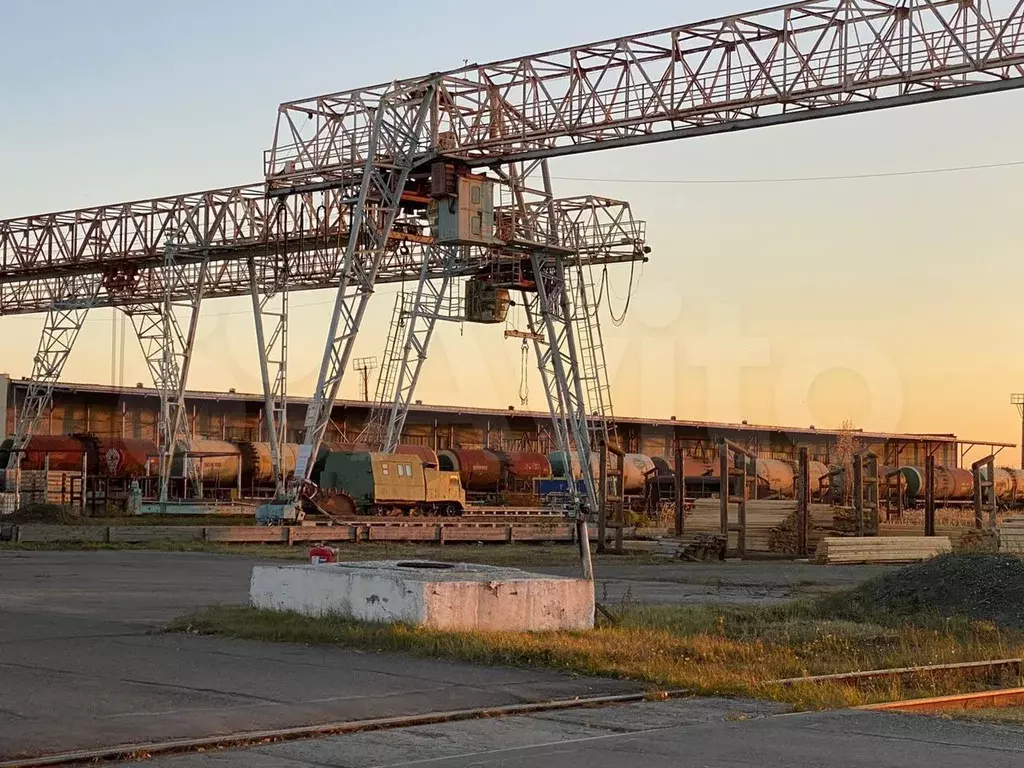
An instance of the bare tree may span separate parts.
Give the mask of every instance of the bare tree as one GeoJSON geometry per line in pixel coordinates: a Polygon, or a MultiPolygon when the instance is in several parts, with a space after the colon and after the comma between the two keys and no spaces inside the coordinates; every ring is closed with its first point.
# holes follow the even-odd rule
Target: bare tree
{"type": "Polygon", "coordinates": [[[856,454],[863,450],[863,444],[856,436],[857,432],[852,420],[845,419],[839,429],[840,433],[834,440],[830,455],[832,465],[842,469],[842,497],[841,502],[845,507],[852,503],[853,491],[853,460],[856,454]]]}

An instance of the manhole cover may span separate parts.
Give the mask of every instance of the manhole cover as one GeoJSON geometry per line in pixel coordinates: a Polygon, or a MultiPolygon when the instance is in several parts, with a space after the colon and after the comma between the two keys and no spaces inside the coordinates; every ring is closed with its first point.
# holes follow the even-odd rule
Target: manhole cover
{"type": "Polygon", "coordinates": [[[408,562],[401,562],[396,565],[400,568],[417,569],[444,570],[450,570],[455,568],[455,566],[451,564],[431,562],[419,562],[412,561],[408,562]]]}

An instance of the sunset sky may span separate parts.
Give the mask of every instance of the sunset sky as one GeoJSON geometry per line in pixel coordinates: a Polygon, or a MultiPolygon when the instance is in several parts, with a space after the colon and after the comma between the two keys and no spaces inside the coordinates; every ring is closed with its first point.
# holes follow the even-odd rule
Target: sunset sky
{"type": "MultiPolygon", "coordinates": [[[[591,193],[628,200],[648,225],[651,260],[630,279],[629,267],[611,268],[611,309],[618,313],[631,293],[629,315],[620,328],[604,312],[605,336],[617,414],[836,427],[847,418],[863,429],[956,433],[967,438],[1018,441],[1021,424],[1008,396],[1024,389],[1024,357],[1016,349],[1015,330],[1024,326],[1021,192],[1024,187],[1024,92],[1010,93],[551,161],[558,196],[591,193]],[[937,173],[923,171],[995,164],[1002,167],[937,173]],[[848,177],[908,172],[883,178],[848,177]]],[[[5,41],[0,51],[4,183],[0,187],[0,218],[212,188],[259,180],[280,101],[600,39],[755,8],[764,0],[558,0],[522,0],[514,5],[391,3],[385,20],[378,5],[327,0],[247,1],[4,0],[5,41]]],[[[416,396],[426,402],[519,407],[519,342],[502,340],[502,328],[442,326],[416,396]]],[[[247,298],[205,304],[191,388],[259,391],[259,377],[247,298]]],[[[295,394],[309,394],[319,367],[332,293],[318,292],[293,295],[291,385],[295,394]]],[[[111,383],[112,309],[95,311],[65,371],[66,380],[111,383]]],[[[41,317],[0,318],[0,370],[19,376],[30,373],[41,317]]],[[[380,355],[398,286],[389,285],[374,298],[355,356],[380,355]]],[[[137,342],[128,339],[124,381],[150,383],[137,342]]],[[[543,409],[543,392],[531,368],[530,407],[543,409]]],[[[348,375],[342,395],[357,396],[357,376],[348,375]]]]}

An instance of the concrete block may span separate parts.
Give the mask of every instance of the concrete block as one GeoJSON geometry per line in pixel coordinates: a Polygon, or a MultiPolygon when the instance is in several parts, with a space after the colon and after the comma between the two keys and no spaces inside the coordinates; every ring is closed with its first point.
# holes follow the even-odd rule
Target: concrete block
{"type": "Polygon", "coordinates": [[[330,526],[302,527],[291,526],[286,528],[289,543],[320,542],[349,542],[357,540],[358,528],[354,526],[342,525],[330,526]]]}
{"type": "Polygon", "coordinates": [[[415,561],[383,561],[377,562],[290,566],[254,566],[250,587],[250,602],[256,608],[279,611],[291,611],[310,616],[336,615],[361,621],[384,623],[403,623],[443,630],[534,631],[585,630],[594,627],[595,601],[593,583],[585,580],[533,574],[518,569],[470,564],[452,564],[415,561]]]}
{"type": "Polygon", "coordinates": [[[543,542],[572,542],[574,538],[574,532],[571,526],[537,527],[533,526],[512,526],[511,540],[517,542],[528,542],[532,541],[543,542]]]}
{"type": "Polygon", "coordinates": [[[30,524],[16,526],[17,541],[23,543],[83,542],[106,542],[108,538],[108,528],[103,526],[79,526],[63,525],[30,524]]]}
{"type": "Polygon", "coordinates": [[[413,526],[397,525],[395,526],[376,526],[369,528],[368,541],[388,541],[409,542],[436,541],[440,540],[440,529],[436,526],[413,526]]]}
{"type": "Polygon", "coordinates": [[[281,527],[274,528],[251,526],[210,526],[205,528],[204,533],[205,540],[211,542],[236,543],[284,543],[288,541],[288,529],[281,527]]]}
{"type": "Polygon", "coordinates": [[[454,527],[441,527],[441,533],[442,541],[447,543],[464,542],[474,543],[483,542],[507,542],[511,540],[510,526],[495,526],[462,528],[454,527]]]}
{"type": "Polygon", "coordinates": [[[182,526],[109,526],[109,542],[144,543],[156,541],[201,541],[204,537],[204,527],[182,526]]]}

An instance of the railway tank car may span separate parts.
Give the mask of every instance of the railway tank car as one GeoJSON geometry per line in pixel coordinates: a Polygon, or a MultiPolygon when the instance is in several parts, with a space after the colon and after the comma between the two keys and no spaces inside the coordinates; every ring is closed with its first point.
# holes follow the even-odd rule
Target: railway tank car
{"type": "MultiPolygon", "coordinates": [[[[191,441],[188,458],[202,479],[204,485],[229,488],[237,486],[242,473],[242,452],[239,446],[231,442],[216,440],[197,439],[191,441]]],[[[186,458],[184,446],[180,446],[175,451],[171,466],[171,477],[182,478],[186,476],[185,465],[186,458]]]]}
{"type": "MultiPolygon", "coordinates": [[[[239,444],[242,463],[242,478],[243,486],[253,488],[274,486],[275,480],[271,443],[267,442],[250,442],[246,441],[239,444]]],[[[284,476],[287,481],[293,476],[297,465],[300,448],[299,444],[285,443],[280,445],[280,459],[284,476]]]]}
{"type": "MultiPolygon", "coordinates": [[[[774,459],[757,459],[756,466],[759,497],[776,497],[786,499],[796,498],[797,479],[799,474],[797,462],[774,459]]],[[[812,498],[824,495],[828,490],[829,467],[820,461],[808,461],[808,480],[812,498]]]]}
{"type": "Polygon", "coordinates": [[[537,502],[534,481],[552,477],[552,468],[548,457],[543,454],[534,452],[502,452],[485,449],[454,449],[441,451],[438,455],[439,469],[457,473],[470,501],[487,501],[497,503],[524,504],[537,502]]]}
{"type": "Polygon", "coordinates": [[[782,498],[795,498],[795,487],[797,471],[794,465],[790,462],[774,459],[756,459],[756,473],[759,496],[776,496],[782,498]]]}
{"type": "Polygon", "coordinates": [[[440,470],[457,473],[466,492],[472,494],[498,494],[501,489],[502,466],[500,456],[495,452],[484,449],[457,449],[441,451],[438,455],[440,470]]]}
{"type": "Polygon", "coordinates": [[[549,478],[553,475],[551,465],[547,456],[541,453],[525,452],[509,452],[499,454],[502,465],[503,476],[502,480],[506,493],[527,494],[531,493],[535,480],[542,478],[549,478]]]}
{"type": "Polygon", "coordinates": [[[90,475],[116,479],[132,479],[144,477],[152,473],[155,469],[154,461],[158,458],[159,452],[155,442],[147,439],[100,436],[92,434],[75,435],[86,450],[87,460],[87,470],[90,475]]]}
{"type": "MultiPolygon", "coordinates": [[[[72,435],[36,435],[32,436],[22,452],[20,467],[23,471],[41,471],[47,468],[51,471],[81,471],[83,467],[83,458],[86,454],[86,446],[72,435]]],[[[13,444],[13,439],[6,439],[0,446],[0,468],[6,469],[13,444]]]]}
{"type": "MultiPolygon", "coordinates": [[[[974,480],[972,472],[964,469],[935,466],[935,500],[942,502],[965,502],[973,499],[974,485],[974,480]]],[[[917,467],[903,467],[899,469],[903,477],[908,501],[913,502],[924,499],[926,493],[925,484],[925,470],[917,467]]]]}
{"type": "Polygon", "coordinates": [[[429,466],[418,456],[407,454],[390,454],[340,451],[330,453],[324,463],[318,491],[313,503],[329,515],[340,517],[353,517],[371,515],[403,515],[422,514],[448,516],[461,515],[466,505],[466,496],[458,473],[429,466]]]}
{"type": "MultiPolygon", "coordinates": [[[[1024,503],[1024,469],[1000,468],[996,467],[994,475],[994,484],[996,496],[999,503],[1007,507],[1018,506],[1024,503]]],[[[988,480],[988,467],[982,467],[980,471],[983,480],[988,480]]]]}

